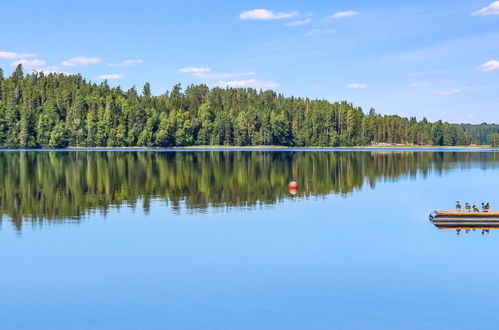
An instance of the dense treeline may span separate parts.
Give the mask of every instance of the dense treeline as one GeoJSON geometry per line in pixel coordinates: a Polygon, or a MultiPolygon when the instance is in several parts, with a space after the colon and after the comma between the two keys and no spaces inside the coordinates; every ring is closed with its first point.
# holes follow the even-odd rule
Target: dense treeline
{"type": "Polygon", "coordinates": [[[374,187],[379,181],[396,180],[402,177],[444,173],[448,170],[475,167],[498,168],[499,157],[496,153],[434,152],[255,152],[126,152],[51,151],[47,152],[15,151],[0,153],[0,201],[0,220],[4,214],[20,228],[24,220],[37,222],[45,220],[78,219],[94,211],[106,212],[111,207],[125,206],[147,210],[153,199],[167,202],[176,211],[186,210],[200,212],[209,207],[254,207],[258,205],[269,205],[290,197],[287,185],[291,179],[299,182],[298,197],[325,196],[332,193],[344,195],[366,186],[374,187]]]}
{"type": "Polygon", "coordinates": [[[392,143],[422,145],[466,145],[472,143],[490,143],[485,136],[499,131],[499,127],[495,125],[460,125],[438,122],[431,123],[425,119],[405,118],[396,115],[384,116],[377,114],[372,108],[367,115],[361,109],[345,102],[338,103],[304,98],[285,97],[272,91],[258,91],[254,89],[230,88],[209,88],[205,85],[191,85],[183,92],[180,85],[175,85],[171,91],[159,96],[152,96],[149,83],[144,84],[141,94],[134,87],[124,92],[118,87],[112,88],[105,82],[98,85],[88,82],[79,75],[71,75],[35,73],[24,75],[20,64],[9,77],[5,78],[0,68],[0,147],[9,148],[119,147],[133,146],[154,147],[168,147],[198,145],[239,145],[327,146],[332,147],[392,143]]]}
{"type": "Polygon", "coordinates": [[[478,125],[466,124],[461,124],[457,126],[470,136],[472,137],[472,143],[477,144],[491,144],[495,146],[494,141],[490,140],[495,136],[494,134],[499,134],[499,125],[483,123],[478,125]]]}

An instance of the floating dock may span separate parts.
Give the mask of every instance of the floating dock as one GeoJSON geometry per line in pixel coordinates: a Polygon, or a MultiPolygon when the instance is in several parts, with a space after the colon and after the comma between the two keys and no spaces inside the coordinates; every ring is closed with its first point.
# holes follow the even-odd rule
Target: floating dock
{"type": "Polygon", "coordinates": [[[480,229],[484,230],[493,229],[499,229],[499,211],[478,212],[462,211],[436,210],[430,213],[429,219],[434,225],[440,229],[480,229]]]}

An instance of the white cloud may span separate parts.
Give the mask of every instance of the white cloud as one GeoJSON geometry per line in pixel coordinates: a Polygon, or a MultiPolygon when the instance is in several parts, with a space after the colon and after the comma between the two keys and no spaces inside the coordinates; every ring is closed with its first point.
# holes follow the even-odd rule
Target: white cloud
{"type": "Polygon", "coordinates": [[[72,74],[64,71],[62,71],[56,66],[46,66],[45,67],[46,61],[38,59],[29,60],[25,59],[22,59],[11,63],[11,66],[16,66],[20,64],[22,64],[24,68],[29,69],[30,69],[34,72],[42,72],[45,74],[51,74],[49,73],[60,74],[70,75],[72,74]]]}
{"type": "Polygon", "coordinates": [[[311,36],[323,34],[328,34],[333,33],[337,30],[333,29],[310,29],[306,34],[306,36],[311,36]]]}
{"type": "Polygon", "coordinates": [[[234,77],[241,76],[255,75],[257,73],[253,72],[232,73],[226,73],[206,72],[197,72],[193,73],[193,76],[197,78],[216,79],[221,79],[234,77]]]}
{"type": "Polygon", "coordinates": [[[102,62],[101,58],[95,57],[87,57],[82,56],[78,57],[75,57],[69,60],[65,61],[64,60],[61,64],[65,66],[81,66],[91,64],[97,64],[102,62]]]}
{"type": "Polygon", "coordinates": [[[279,88],[280,84],[270,81],[261,81],[254,79],[251,79],[247,80],[242,80],[224,81],[220,81],[216,84],[221,87],[231,87],[235,88],[240,87],[244,88],[267,89],[279,88]]]}
{"type": "Polygon", "coordinates": [[[11,63],[11,66],[16,66],[20,64],[21,64],[26,68],[31,68],[44,66],[46,63],[46,61],[38,59],[29,60],[27,59],[22,59],[11,63]]]}
{"type": "Polygon", "coordinates": [[[130,60],[125,60],[121,62],[117,63],[108,63],[109,66],[120,67],[129,66],[137,64],[139,64],[143,63],[143,60],[141,59],[128,59],[130,60]]]}
{"type": "Polygon", "coordinates": [[[477,67],[477,69],[486,72],[499,70],[499,61],[495,60],[490,60],[477,67]]]}
{"type": "Polygon", "coordinates": [[[351,83],[346,85],[347,88],[356,89],[361,89],[369,87],[369,85],[362,83],[351,83]]]}
{"type": "Polygon", "coordinates": [[[306,35],[308,36],[312,36],[317,34],[322,30],[315,28],[317,29],[312,29],[307,32],[306,35]]]}
{"type": "Polygon", "coordinates": [[[425,88],[430,86],[430,84],[428,83],[413,83],[411,86],[415,88],[425,88]]]}
{"type": "Polygon", "coordinates": [[[59,70],[59,67],[55,66],[46,66],[48,67],[43,67],[34,69],[33,71],[36,72],[42,72],[45,74],[50,74],[50,73],[54,74],[58,74],[71,75],[71,73],[59,70]]]}
{"type": "Polygon", "coordinates": [[[353,16],[358,14],[358,12],[353,10],[346,10],[348,11],[337,12],[327,18],[332,19],[336,19],[346,17],[353,16]]]}
{"type": "Polygon", "coordinates": [[[283,19],[292,18],[298,15],[297,14],[296,12],[275,12],[265,9],[254,9],[252,10],[244,11],[239,15],[240,19],[249,20],[266,20],[283,19]]]}
{"type": "Polygon", "coordinates": [[[212,69],[208,67],[188,67],[177,70],[182,73],[190,73],[193,77],[197,78],[206,79],[219,79],[230,78],[234,77],[241,76],[255,75],[257,73],[253,72],[230,73],[212,72],[212,69]]]}
{"type": "Polygon", "coordinates": [[[499,15],[499,1],[494,1],[494,2],[487,6],[473,13],[472,14],[472,15],[477,16],[499,15]]]}
{"type": "Polygon", "coordinates": [[[449,95],[456,94],[460,92],[460,89],[454,89],[452,90],[447,90],[439,91],[435,94],[440,95],[449,95]]]}
{"type": "Polygon", "coordinates": [[[122,74],[103,74],[105,75],[101,75],[97,76],[98,79],[105,80],[114,80],[121,79],[125,76],[122,74]]]}
{"type": "Polygon", "coordinates": [[[308,18],[303,19],[305,20],[292,21],[286,24],[288,26],[296,26],[309,24],[312,20],[309,16],[308,18]]]}
{"type": "Polygon", "coordinates": [[[180,69],[177,71],[184,73],[202,73],[211,72],[211,68],[207,67],[187,67],[180,69]]]}
{"type": "Polygon", "coordinates": [[[466,118],[464,119],[468,120],[476,118],[476,114],[472,113],[469,113],[465,114],[458,114],[458,117],[461,118],[466,118]]]}
{"type": "Polygon", "coordinates": [[[0,59],[12,59],[31,58],[39,56],[37,54],[29,53],[20,53],[12,52],[0,51],[0,59]]]}

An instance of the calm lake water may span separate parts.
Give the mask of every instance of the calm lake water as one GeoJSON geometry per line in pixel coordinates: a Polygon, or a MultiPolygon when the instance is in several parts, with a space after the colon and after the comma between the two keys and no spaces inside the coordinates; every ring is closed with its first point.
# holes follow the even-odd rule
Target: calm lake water
{"type": "Polygon", "coordinates": [[[384,151],[181,151],[0,151],[0,329],[496,329],[499,325],[499,230],[483,235],[478,231],[456,235],[455,230],[438,230],[427,218],[432,209],[453,209],[456,201],[475,203],[490,202],[493,210],[499,208],[499,152],[436,151],[384,151]],[[287,185],[290,180],[298,181],[297,195],[291,195],[287,185]]]}

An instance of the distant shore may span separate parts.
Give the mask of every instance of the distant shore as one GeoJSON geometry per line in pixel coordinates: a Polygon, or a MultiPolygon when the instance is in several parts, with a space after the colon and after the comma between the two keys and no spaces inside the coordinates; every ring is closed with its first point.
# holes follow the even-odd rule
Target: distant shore
{"type": "Polygon", "coordinates": [[[334,147],[316,146],[300,147],[278,146],[196,146],[176,147],[171,149],[484,149],[497,148],[490,145],[477,145],[455,146],[437,146],[429,145],[425,146],[419,145],[390,145],[385,144],[381,145],[357,146],[344,146],[334,147]]]}
{"type": "Polygon", "coordinates": [[[228,150],[272,150],[276,149],[303,150],[333,150],[356,149],[371,149],[375,150],[384,149],[395,149],[400,150],[411,149],[499,149],[490,145],[476,145],[454,146],[412,145],[401,145],[397,144],[391,145],[384,144],[380,145],[358,146],[350,146],[330,147],[320,146],[296,147],[273,145],[245,146],[206,145],[177,147],[98,147],[70,147],[57,150],[101,150],[217,150],[221,149],[228,150]]]}
{"type": "Polygon", "coordinates": [[[326,150],[331,151],[353,150],[364,151],[375,150],[386,151],[410,151],[419,150],[423,151],[442,150],[454,150],[458,149],[463,150],[485,150],[494,149],[499,151],[499,147],[494,147],[490,145],[477,145],[455,146],[440,146],[402,145],[396,144],[392,145],[381,145],[358,146],[326,147],[295,147],[270,145],[256,146],[225,146],[221,145],[211,146],[203,145],[205,146],[166,147],[77,147],[70,147],[58,149],[56,148],[20,149],[21,148],[14,149],[0,148],[0,151],[76,151],[80,150],[97,151],[163,151],[214,151],[221,150],[228,151],[235,150],[233,151],[270,150],[280,150],[313,151],[315,150],[320,151],[326,150]]]}

